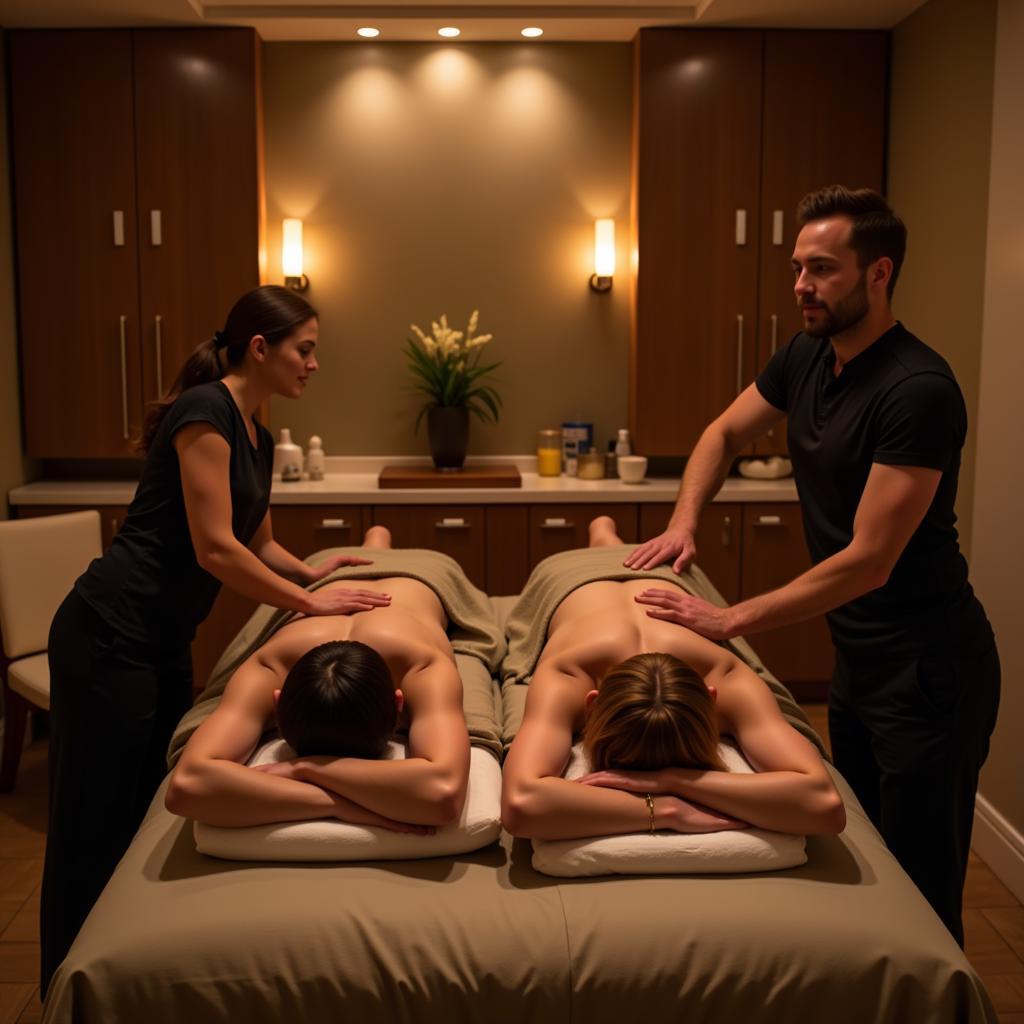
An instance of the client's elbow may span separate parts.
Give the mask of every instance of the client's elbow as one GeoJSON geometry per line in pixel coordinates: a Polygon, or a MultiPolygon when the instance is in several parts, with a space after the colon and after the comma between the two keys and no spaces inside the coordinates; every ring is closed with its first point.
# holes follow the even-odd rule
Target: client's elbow
{"type": "Polygon", "coordinates": [[[440,826],[451,824],[460,818],[466,797],[467,788],[465,783],[453,778],[442,777],[435,781],[431,802],[431,812],[433,819],[429,824],[440,826]]]}
{"type": "Polygon", "coordinates": [[[503,827],[515,838],[536,838],[538,820],[536,799],[527,787],[516,787],[502,791],[501,818],[503,827]]]}
{"type": "Polygon", "coordinates": [[[809,834],[831,835],[840,833],[846,828],[846,813],[845,806],[841,797],[836,789],[830,785],[827,789],[818,794],[815,801],[814,816],[814,829],[809,834]]]}
{"type": "Polygon", "coordinates": [[[196,803],[200,791],[196,775],[178,768],[172,774],[165,795],[164,805],[167,810],[176,815],[184,817],[193,817],[196,803]]]}

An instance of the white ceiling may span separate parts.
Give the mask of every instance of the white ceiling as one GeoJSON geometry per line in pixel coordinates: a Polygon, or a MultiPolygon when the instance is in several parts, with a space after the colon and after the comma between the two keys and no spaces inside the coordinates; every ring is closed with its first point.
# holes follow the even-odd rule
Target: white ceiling
{"type": "Polygon", "coordinates": [[[233,0],[7,0],[0,0],[0,26],[7,28],[30,27],[138,27],[231,25],[255,27],[265,41],[320,40],[358,41],[354,30],[367,24],[381,29],[380,41],[437,41],[436,29],[450,23],[462,29],[461,42],[521,41],[520,28],[534,24],[544,29],[543,41],[630,41],[638,29],[645,26],[835,28],[891,28],[921,6],[926,0],[692,0],[675,4],[644,0],[617,0],[601,4],[590,0],[538,0],[517,4],[501,0],[411,0],[351,0],[347,3],[233,0]]]}

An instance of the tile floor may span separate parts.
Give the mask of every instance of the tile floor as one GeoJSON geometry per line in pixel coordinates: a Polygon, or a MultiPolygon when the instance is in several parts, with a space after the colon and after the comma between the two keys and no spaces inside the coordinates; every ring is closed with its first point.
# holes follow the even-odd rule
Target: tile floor
{"type": "MultiPolygon", "coordinates": [[[[41,1020],[42,1011],[38,995],[38,907],[46,824],[46,740],[37,740],[24,754],[15,793],[0,795],[0,1024],[30,1024],[41,1020]]],[[[965,894],[965,923],[968,957],[983,978],[1003,1024],[1024,1024],[1024,908],[978,857],[972,854],[965,894]]],[[[823,705],[809,705],[806,710],[820,733],[825,734],[826,711],[823,705]]]]}

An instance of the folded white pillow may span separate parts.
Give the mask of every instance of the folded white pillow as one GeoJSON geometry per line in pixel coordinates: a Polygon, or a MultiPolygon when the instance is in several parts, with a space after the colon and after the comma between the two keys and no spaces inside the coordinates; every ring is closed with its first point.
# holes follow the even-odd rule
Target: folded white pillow
{"type": "MultiPolygon", "coordinates": [[[[459,820],[440,828],[432,835],[416,835],[392,832],[381,828],[344,823],[335,819],[322,819],[233,828],[194,823],[194,835],[197,848],[201,853],[229,860],[292,861],[341,861],[418,859],[465,853],[485,847],[497,839],[501,831],[500,813],[501,769],[494,757],[483,749],[472,747],[466,799],[459,820]]],[[[249,760],[250,765],[274,763],[295,757],[292,750],[282,739],[274,739],[260,747],[249,760]]],[[[384,757],[398,759],[406,757],[406,746],[392,741],[384,757]]]]}
{"type": "MultiPolygon", "coordinates": [[[[671,832],[641,833],[569,840],[533,840],[532,864],[537,871],[551,876],[572,877],[614,874],[725,874],[779,870],[800,865],[807,861],[805,837],[757,829],[742,829],[703,834],[686,834],[671,832]]],[[[720,743],[719,752],[729,771],[749,773],[753,770],[738,749],[730,743],[720,743]]],[[[574,747],[564,776],[569,779],[583,777],[589,770],[581,743],[574,747]]]]}

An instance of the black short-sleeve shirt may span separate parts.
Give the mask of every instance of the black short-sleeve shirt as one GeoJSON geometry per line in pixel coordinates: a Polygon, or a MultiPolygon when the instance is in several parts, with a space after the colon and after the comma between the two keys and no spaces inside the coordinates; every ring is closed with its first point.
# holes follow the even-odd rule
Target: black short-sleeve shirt
{"type": "Polygon", "coordinates": [[[835,645],[852,657],[914,657],[928,650],[980,650],[991,644],[992,632],[968,581],[967,564],[959,549],[954,508],[961,454],[967,428],[965,403],[952,371],[943,358],[898,323],[834,375],[835,355],[830,341],[800,333],[774,355],[755,382],[763,398],[788,415],[787,435],[811,558],[815,564],[845,548],[852,541],[854,517],[873,463],[927,467],[943,473],[931,506],[900,557],[885,585],[830,612],[828,618],[835,645]]]}
{"type": "Polygon", "coordinates": [[[153,439],[136,493],[123,524],[111,546],[76,582],[76,589],[127,641],[156,653],[179,650],[193,639],[196,627],[208,615],[221,583],[198,565],[187,521],[178,458],[172,439],[181,428],[193,422],[207,422],[226,439],[230,447],[230,485],[233,535],[247,546],[269,509],[274,443],[269,432],[256,421],[257,447],[253,447],[241,413],[225,384],[218,381],[189,388],[170,406],[153,439]]]}

